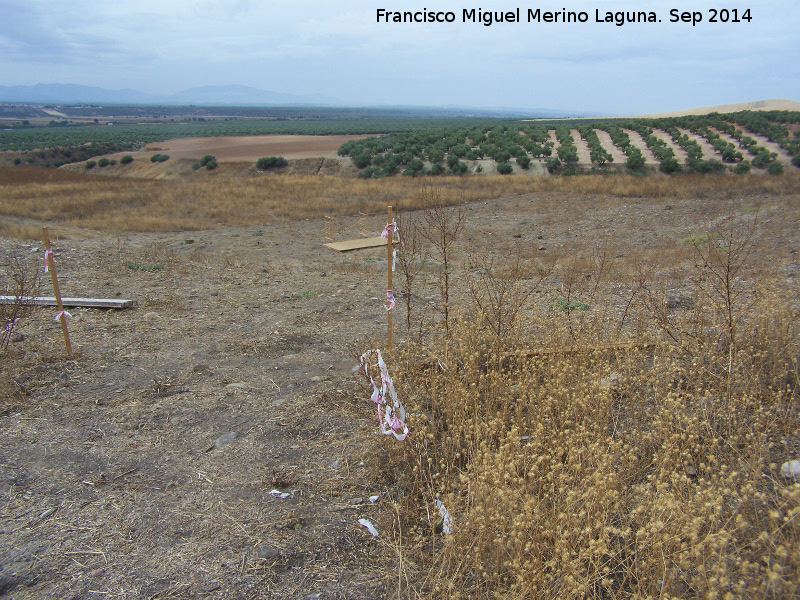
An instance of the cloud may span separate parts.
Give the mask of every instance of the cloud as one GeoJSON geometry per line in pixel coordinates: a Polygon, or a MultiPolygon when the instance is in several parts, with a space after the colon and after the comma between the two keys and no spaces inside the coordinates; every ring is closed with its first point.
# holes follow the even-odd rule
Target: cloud
{"type": "MultiPolygon", "coordinates": [[[[421,10],[454,11],[455,24],[377,23],[377,5],[357,0],[296,0],[290,3],[249,0],[173,0],[139,0],[134,3],[100,3],[81,0],[68,3],[34,2],[22,3],[0,0],[0,67],[7,85],[61,81],[112,88],[133,87],[148,92],[174,92],[194,86],[236,83],[291,93],[319,93],[357,103],[477,104],[555,106],[594,104],[609,112],[615,102],[653,101],[727,94],[726,100],[735,102],[747,87],[784,96],[800,96],[800,79],[794,58],[799,42],[796,25],[800,18],[800,5],[794,0],[764,0],[751,8],[751,23],[701,24],[669,23],[669,10],[677,5],[668,0],[649,2],[612,0],[606,5],[579,0],[542,9],[588,11],[590,22],[583,24],[526,23],[526,4],[520,5],[522,23],[498,23],[490,27],[462,22],[464,4],[459,0],[420,0],[416,5],[386,6],[386,10],[421,10]],[[614,25],[594,22],[594,10],[653,10],[662,19],[662,23],[614,25]]],[[[496,0],[482,0],[483,11],[512,10],[517,6],[496,0]]],[[[701,11],[729,6],[730,2],[704,2],[701,11]]]]}

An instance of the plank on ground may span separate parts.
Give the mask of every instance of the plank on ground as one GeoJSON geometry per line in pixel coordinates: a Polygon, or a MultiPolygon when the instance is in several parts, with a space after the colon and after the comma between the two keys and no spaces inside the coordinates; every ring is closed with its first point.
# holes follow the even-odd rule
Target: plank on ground
{"type": "Polygon", "coordinates": [[[379,237],[374,237],[350,240],[338,242],[325,243],[324,246],[338,252],[343,252],[360,249],[384,246],[387,244],[386,238],[378,236],[379,237]]]}
{"type": "MultiPolygon", "coordinates": [[[[135,301],[127,299],[110,299],[88,298],[62,298],[62,305],[66,307],[107,308],[123,309],[134,306],[135,301]]],[[[26,297],[21,299],[23,302],[41,306],[57,306],[57,301],[55,297],[26,297]]],[[[0,304],[13,304],[19,300],[14,296],[0,296],[0,304]]]]}

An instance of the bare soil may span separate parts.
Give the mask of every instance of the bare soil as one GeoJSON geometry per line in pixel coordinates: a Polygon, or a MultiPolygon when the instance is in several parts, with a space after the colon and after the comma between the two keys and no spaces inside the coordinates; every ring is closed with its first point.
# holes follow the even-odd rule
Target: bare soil
{"type": "Polygon", "coordinates": [[[256,162],[260,157],[279,156],[289,159],[324,158],[336,158],[338,149],[347,141],[367,137],[363,135],[333,135],[329,136],[297,135],[261,135],[259,136],[233,136],[176,138],[149,144],[139,152],[131,153],[134,158],[148,158],[154,153],[165,153],[176,159],[200,159],[203,155],[210,154],[215,156],[218,162],[256,162]]]}
{"type": "MultiPolygon", "coordinates": [[[[0,597],[27,599],[132,599],[383,598],[393,593],[399,558],[393,541],[395,488],[379,467],[383,456],[401,442],[380,438],[367,386],[352,374],[358,352],[383,344],[385,330],[386,249],[378,248],[342,255],[323,248],[323,222],[305,221],[188,233],[109,236],[93,233],[54,241],[55,258],[64,295],[136,299],[139,307],[127,310],[72,309],[69,327],[77,357],[65,358],[59,325],[52,320],[55,309],[43,309],[17,327],[22,339],[9,345],[2,368],[16,392],[0,418],[0,597]],[[380,534],[374,538],[357,519],[369,518],[380,534]],[[236,438],[224,445],[219,436],[236,432],[236,438]]],[[[491,248],[498,251],[521,244],[544,257],[579,255],[596,244],[612,244],[621,259],[677,252],[677,241],[730,206],[696,198],[657,200],[649,198],[623,199],[565,194],[527,194],[468,206],[462,251],[491,248]]],[[[763,200],[774,264],[797,270],[796,197],[763,200]]],[[[0,239],[0,253],[41,261],[41,249],[0,239]]],[[[425,303],[436,303],[435,281],[425,280],[421,292],[425,303]]],[[[403,341],[402,299],[396,317],[395,343],[403,341]]],[[[370,233],[380,232],[386,216],[371,216],[370,233]]]]}
{"type": "Polygon", "coordinates": [[[603,130],[596,129],[595,131],[601,144],[611,155],[613,159],[613,164],[618,165],[624,165],[627,160],[627,157],[621,149],[614,144],[609,133],[603,130]]]}

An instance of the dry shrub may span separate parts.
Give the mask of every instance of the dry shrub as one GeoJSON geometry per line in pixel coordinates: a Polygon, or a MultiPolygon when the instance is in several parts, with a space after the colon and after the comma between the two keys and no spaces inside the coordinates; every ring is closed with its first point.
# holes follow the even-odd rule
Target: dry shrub
{"type": "Polygon", "coordinates": [[[0,358],[4,355],[6,349],[14,334],[14,330],[19,322],[24,318],[29,317],[35,308],[32,299],[38,293],[40,280],[37,262],[31,261],[25,261],[20,256],[12,256],[0,259],[0,295],[13,298],[13,302],[0,304],[0,358]]]}
{"type": "MultiPolygon", "coordinates": [[[[711,246],[698,247],[692,280],[695,304],[668,312],[652,281],[641,280],[629,309],[650,325],[619,328],[617,317],[602,309],[580,311],[546,310],[527,301],[537,279],[524,276],[518,259],[501,266],[496,259],[471,279],[473,304],[452,315],[448,331],[433,332],[423,342],[408,342],[388,359],[409,412],[410,437],[387,453],[387,476],[396,478],[404,554],[417,553],[418,577],[397,593],[449,598],[788,598],[800,595],[800,485],[780,475],[780,463],[800,454],[798,379],[800,344],[796,298],[768,277],[765,265],[750,265],[748,249],[758,236],[756,226],[722,227],[708,233],[711,246]],[[442,501],[453,517],[453,534],[442,535],[434,500],[442,501]]],[[[599,250],[580,269],[592,271],[581,291],[603,302],[594,284],[610,267],[599,250]]],[[[551,290],[549,302],[561,291],[551,290]]]]}
{"type": "Polygon", "coordinates": [[[37,307],[32,303],[32,297],[38,295],[40,285],[39,264],[36,260],[25,260],[23,257],[11,254],[0,258],[0,295],[13,297],[14,301],[7,304],[0,304],[0,410],[5,410],[18,398],[19,394],[25,395],[25,389],[15,378],[15,370],[22,352],[13,350],[19,334],[15,331],[22,320],[30,317],[37,307]]]}

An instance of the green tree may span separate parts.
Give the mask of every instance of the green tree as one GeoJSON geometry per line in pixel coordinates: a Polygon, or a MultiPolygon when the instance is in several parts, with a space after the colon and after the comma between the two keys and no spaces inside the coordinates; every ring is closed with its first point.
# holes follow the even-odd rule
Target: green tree
{"type": "Polygon", "coordinates": [[[784,168],[782,163],[776,161],[771,163],[767,169],[767,173],[774,175],[784,174],[784,168]]]}
{"type": "Polygon", "coordinates": [[[130,163],[134,160],[133,159],[132,155],[126,154],[127,155],[123,155],[120,159],[120,164],[125,165],[130,163]]]}
{"type": "Polygon", "coordinates": [[[263,157],[259,159],[256,163],[256,167],[261,170],[266,170],[272,168],[278,168],[286,166],[288,164],[287,160],[283,157],[269,156],[271,157],[263,157]]]}
{"type": "Polygon", "coordinates": [[[506,162],[502,162],[497,164],[497,169],[498,173],[503,174],[509,174],[513,172],[513,167],[510,163],[506,162]]]}
{"type": "Polygon", "coordinates": [[[677,159],[673,157],[667,157],[662,160],[660,164],[660,170],[665,173],[670,174],[678,172],[682,169],[677,159]]]}
{"type": "Polygon", "coordinates": [[[750,172],[751,167],[749,161],[742,161],[733,168],[733,172],[738,175],[744,175],[750,172]]]}
{"type": "Polygon", "coordinates": [[[530,157],[526,155],[522,156],[518,156],[516,160],[518,165],[523,169],[528,169],[530,165],[531,161],[530,157]]]}
{"type": "Polygon", "coordinates": [[[546,162],[546,167],[549,173],[553,174],[557,172],[561,169],[562,165],[561,161],[555,157],[550,157],[546,162]]]}

